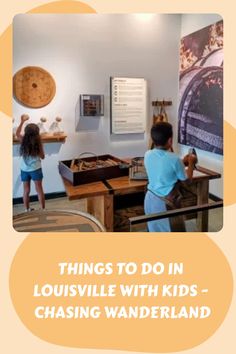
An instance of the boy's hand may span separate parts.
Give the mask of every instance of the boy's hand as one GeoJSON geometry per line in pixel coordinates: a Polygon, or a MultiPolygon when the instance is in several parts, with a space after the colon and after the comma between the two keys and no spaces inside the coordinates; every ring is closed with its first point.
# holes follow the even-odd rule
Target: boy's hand
{"type": "Polygon", "coordinates": [[[185,157],[184,155],[183,162],[185,166],[194,165],[197,163],[197,156],[194,154],[187,154],[185,157]]]}
{"type": "Polygon", "coordinates": [[[183,162],[185,166],[188,166],[189,160],[189,154],[187,155],[185,155],[183,159],[183,162]]]}
{"type": "Polygon", "coordinates": [[[188,166],[188,161],[189,163],[188,159],[188,155],[185,155],[183,159],[183,162],[185,166],[188,166]]]}
{"type": "Polygon", "coordinates": [[[186,172],[187,174],[188,179],[191,181],[193,176],[193,172],[195,168],[195,166],[198,161],[197,156],[194,154],[189,154],[185,156],[183,160],[185,165],[186,166],[187,166],[186,172]]]}
{"type": "Polygon", "coordinates": [[[30,115],[24,114],[22,115],[21,116],[21,122],[23,123],[31,118],[28,116],[30,115]]]}
{"type": "Polygon", "coordinates": [[[195,165],[196,164],[198,160],[196,155],[194,154],[189,154],[188,161],[189,159],[189,164],[195,165]]]}

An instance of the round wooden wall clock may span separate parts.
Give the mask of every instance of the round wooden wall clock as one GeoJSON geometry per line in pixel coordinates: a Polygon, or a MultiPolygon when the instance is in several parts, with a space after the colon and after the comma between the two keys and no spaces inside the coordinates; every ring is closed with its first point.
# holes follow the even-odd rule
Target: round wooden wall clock
{"type": "Polygon", "coordinates": [[[15,99],[21,104],[28,107],[33,108],[38,108],[43,107],[50,103],[55,95],[56,89],[56,85],[54,80],[50,73],[43,69],[39,67],[32,66],[28,66],[23,68],[16,73],[13,78],[13,94],[15,99]]]}

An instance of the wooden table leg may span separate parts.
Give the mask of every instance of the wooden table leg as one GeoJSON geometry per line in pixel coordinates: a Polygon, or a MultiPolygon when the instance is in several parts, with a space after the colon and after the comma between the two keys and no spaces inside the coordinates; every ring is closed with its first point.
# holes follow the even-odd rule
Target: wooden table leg
{"type": "Polygon", "coordinates": [[[97,196],[95,197],[91,197],[87,198],[87,212],[92,215],[96,218],[104,225],[104,197],[102,196],[97,196]]]}
{"type": "Polygon", "coordinates": [[[111,232],[113,231],[114,223],[114,196],[110,194],[104,196],[104,221],[106,229],[106,230],[111,232]]]}
{"type": "Polygon", "coordinates": [[[99,196],[87,198],[87,212],[94,216],[105,226],[107,232],[108,231],[113,231],[113,221],[114,217],[113,202],[113,195],[106,195],[104,196],[99,196]]]}
{"type": "MultiPolygon", "coordinates": [[[[208,204],[209,194],[209,181],[207,180],[203,180],[197,183],[197,205],[208,204]]],[[[204,211],[202,212],[198,212],[197,221],[197,226],[199,230],[199,231],[206,232],[208,231],[208,221],[209,213],[208,211],[204,211]]]]}

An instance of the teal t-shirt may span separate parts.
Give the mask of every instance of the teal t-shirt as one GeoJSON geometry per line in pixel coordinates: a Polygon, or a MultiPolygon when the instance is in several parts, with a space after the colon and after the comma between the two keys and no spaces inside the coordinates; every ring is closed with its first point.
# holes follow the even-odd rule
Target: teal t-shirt
{"type": "Polygon", "coordinates": [[[33,157],[34,156],[30,156],[26,157],[21,157],[21,162],[20,167],[22,171],[27,172],[31,172],[41,168],[41,160],[39,156],[33,157]]]}
{"type": "Polygon", "coordinates": [[[155,148],[146,152],[144,158],[144,162],[146,170],[148,177],[148,189],[157,195],[163,197],[168,195],[173,188],[175,184],[178,180],[183,181],[187,179],[183,162],[176,154],[165,150],[155,148]]]}

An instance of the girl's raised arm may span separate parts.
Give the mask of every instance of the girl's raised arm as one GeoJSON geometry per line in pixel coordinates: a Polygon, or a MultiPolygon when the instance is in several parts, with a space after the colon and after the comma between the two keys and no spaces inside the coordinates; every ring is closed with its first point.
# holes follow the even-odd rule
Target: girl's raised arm
{"type": "Polygon", "coordinates": [[[21,117],[21,121],[19,125],[16,130],[16,136],[21,142],[23,135],[21,133],[23,125],[25,121],[29,120],[29,116],[27,114],[23,114],[21,117]]]}

